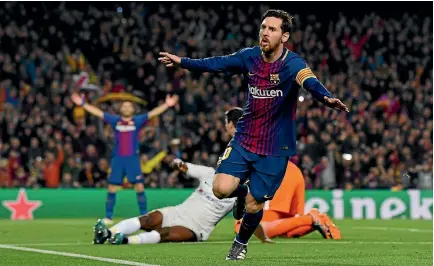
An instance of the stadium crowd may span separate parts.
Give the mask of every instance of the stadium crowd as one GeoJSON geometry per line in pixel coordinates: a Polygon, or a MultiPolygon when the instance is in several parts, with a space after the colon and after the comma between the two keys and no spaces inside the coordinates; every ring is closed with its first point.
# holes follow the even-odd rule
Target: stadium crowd
{"type": "MultiPolygon", "coordinates": [[[[170,163],[175,156],[197,164],[214,166],[230,138],[224,131],[224,112],[233,106],[242,106],[246,98],[242,77],[211,74],[198,74],[178,69],[167,69],[156,61],[161,50],[194,58],[230,54],[244,47],[255,45],[261,14],[269,7],[255,4],[243,9],[231,4],[205,7],[172,4],[124,3],[123,8],[98,8],[93,5],[84,6],[70,2],[55,3],[3,2],[0,13],[0,74],[0,187],[103,187],[109,171],[110,155],[114,140],[110,127],[86,115],[82,107],[75,107],[69,98],[70,92],[80,86],[80,78],[88,74],[90,86],[84,88],[90,101],[115,92],[129,92],[147,101],[146,111],[161,103],[167,93],[180,94],[180,104],[144,128],[141,135],[141,159],[147,187],[192,187],[194,182],[171,168],[170,163]]],[[[297,113],[299,154],[292,159],[303,171],[307,188],[383,189],[432,188],[433,172],[432,151],[433,105],[432,84],[432,18],[405,14],[381,16],[372,12],[358,19],[340,15],[325,19],[312,15],[294,15],[294,30],[288,48],[304,57],[323,84],[350,107],[350,113],[346,114],[328,109],[314,101],[307,92],[301,90],[297,113]]],[[[116,112],[119,103],[107,101],[100,104],[107,112],[116,112]]],[[[146,109],[137,104],[140,112],[146,109]]]]}

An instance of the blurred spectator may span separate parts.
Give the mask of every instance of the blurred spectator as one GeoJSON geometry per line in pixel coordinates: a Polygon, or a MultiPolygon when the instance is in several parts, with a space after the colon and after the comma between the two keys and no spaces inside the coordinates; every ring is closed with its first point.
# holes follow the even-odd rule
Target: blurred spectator
{"type": "Polygon", "coordinates": [[[25,171],[23,167],[18,167],[20,168],[16,169],[14,174],[15,178],[13,182],[13,186],[16,187],[27,187],[28,179],[28,175],[25,171]]]}
{"type": "Polygon", "coordinates": [[[103,177],[101,173],[97,167],[90,161],[86,161],[84,164],[84,168],[80,172],[78,180],[81,186],[84,187],[103,187],[104,185],[104,180],[101,178],[103,177]]]}
{"type": "MultiPolygon", "coordinates": [[[[32,4],[17,2],[5,2],[0,4],[0,59],[0,177],[0,187],[24,186],[31,187],[103,187],[109,172],[108,164],[115,137],[109,127],[87,115],[81,107],[74,107],[69,98],[70,91],[79,87],[90,101],[113,92],[125,91],[146,99],[148,111],[159,103],[170,92],[180,94],[180,106],[146,125],[140,136],[142,169],[147,187],[192,187],[196,182],[170,168],[170,160],[176,157],[195,163],[213,166],[229,140],[223,126],[224,112],[231,107],[245,105],[246,95],[242,90],[243,77],[193,73],[179,69],[167,69],[156,61],[158,52],[163,50],[194,58],[230,54],[242,48],[255,45],[261,15],[269,6],[254,2],[247,9],[236,4],[218,5],[207,3],[205,8],[200,5],[187,3],[170,5],[141,2],[126,3],[121,14],[116,11],[117,3],[90,4],[84,5],[68,2],[48,2],[32,4]]],[[[325,14],[303,7],[303,3],[293,3],[295,28],[287,47],[305,58],[316,75],[329,90],[349,105],[351,112],[347,115],[328,109],[314,101],[306,91],[300,90],[297,114],[297,147],[299,156],[293,158],[304,174],[307,188],[387,189],[414,188],[432,188],[432,99],[432,15],[415,4],[411,6],[395,4],[396,12],[391,13],[378,7],[374,14],[365,6],[351,7],[349,13],[333,10],[325,14]]],[[[100,105],[107,112],[115,112],[119,105],[108,102],[100,105]]]]}
{"type": "Polygon", "coordinates": [[[7,159],[0,159],[0,187],[11,187],[12,180],[10,175],[8,167],[8,163],[7,159]]]}
{"type": "Polygon", "coordinates": [[[43,173],[46,187],[50,188],[54,188],[59,187],[60,183],[61,168],[64,160],[64,153],[62,148],[60,144],[57,144],[57,155],[55,155],[54,151],[46,151],[45,155],[44,168],[43,173]]]}
{"type": "Polygon", "coordinates": [[[65,172],[63,175],[62,181],[61,188],[77,188],[81,187],[77,180],[73,178],[72,174],[68,172],[65,172]]]}

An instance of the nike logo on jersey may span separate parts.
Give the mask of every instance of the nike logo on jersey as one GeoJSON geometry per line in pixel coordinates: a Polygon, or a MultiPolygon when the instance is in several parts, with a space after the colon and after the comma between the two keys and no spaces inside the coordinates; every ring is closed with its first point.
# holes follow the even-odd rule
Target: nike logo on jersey
{"type": "Polygon", "coordinates": [[[249,72],[248,73],[249,76],[253,76],[256,75],[256,74],[249,72]]]}

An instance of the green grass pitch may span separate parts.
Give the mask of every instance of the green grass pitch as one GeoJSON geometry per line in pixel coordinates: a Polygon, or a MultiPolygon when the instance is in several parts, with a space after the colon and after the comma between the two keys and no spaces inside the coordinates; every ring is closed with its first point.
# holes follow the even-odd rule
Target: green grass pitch
{"type": "Polygon", "coordinates": [[[151,245],[130,245],[116,246],[91,244],[93,234],[92,229],[95,220],[85,219],[44,219],[32,221],[14,221],[0,220],[0,265],[14,266],[33,265],[31,266],[92,265],[169,265],[184,266],[202,265],[206,266],[223,265],[309,265],[321,266],[340,265],[394,265],[433,265],[433,240],[432,221],[391,220],[387,221],[373,220],[345,220],[336,222],[342,231],[343,240],[339,241],[323,240],[317,231],[301,239],[289,239],[277,238],[275,244],[260,244],[256,239],[250,242],[246,261],[224,261],[234,236],[233,229],[233,220],[226,218],[219,224],[208,242],[200,243],[174,243],[151,245]],[[55,252],[55,254],[40,254],[46,250],[55,252]],[[82,257],[67,257],[72,253],[77,254],[82,257]],[[97,261],[101,257],[112,261],[97,261]],[[30,250],[21,250],[21,248],[30,248],[30,250]],[[83,255],[92,256],[85,259],[83,255]]]}

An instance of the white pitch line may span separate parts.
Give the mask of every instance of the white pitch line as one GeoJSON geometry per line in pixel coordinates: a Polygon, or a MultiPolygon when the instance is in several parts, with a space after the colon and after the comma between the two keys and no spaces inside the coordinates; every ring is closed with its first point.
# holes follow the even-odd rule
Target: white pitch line
{"type": "Polygon", "coordinates": [[[73,253],[62,252],[47,250],[30,248],[13,246],[11,245],[4,245],[0,244],[0,248],[7,249],[32,252],[46,254],[56,255],[68,257],[80,258],[84,259],[100,261],[119,264],[122,265],[144,266],[157,266],[159,265],[155,265],[137,262],[124,260],[99,257],[86,255],[73,253]]]}
{"type": "MultiPolygon", "coordinates": [[[[369,244],[392,245],[432,245],[434,242],[424,241],[417,242],[415,241],[410,242],[398,241],[361,241],[329,240],[314,240],[310,241],[306,240],[279,241],[277,238],[275,244],[326,244],[369,244]]],[[[72,242],[70,243],[34,243],[4,244],[0,244],[0,249],[2,245],[3,246],[12,246],[10,247],[19,246],[81,246],[89,246],[94,244],[86,242],[72,242]]],[[[230,244],[234,241],[205,241],[203,242],[182,242],[174,243],[176,242],[168,243],[161,243],[168,245],[176,245],[181,244],[185,245],[206,244],[230,244]]],[[[260,244],[261,242],[255,240],[248,243],[252,244],[260,244]]]]}
{"type": "Polygon", "coordinates": [[[89,245],[93,245],[93,243],[88,243],[72,242],[68,242],[70,243],[64,242],[66,243],[27,243],[29,244],[24,243],[20,243],[4,244],[0,244],[0,245],[17,246],[70,246],[89,245]]]}
{"type": "Polygon", "coordinates": [[[434,230],[427,229],[409,228],[405,228],[387,227],[368,227],[362,226],[364,227],[352,227],[352,229],[363,230],[372,230],[391,231],[403,231],[421,233],[432,233],[433,231],[434,230]]]}

